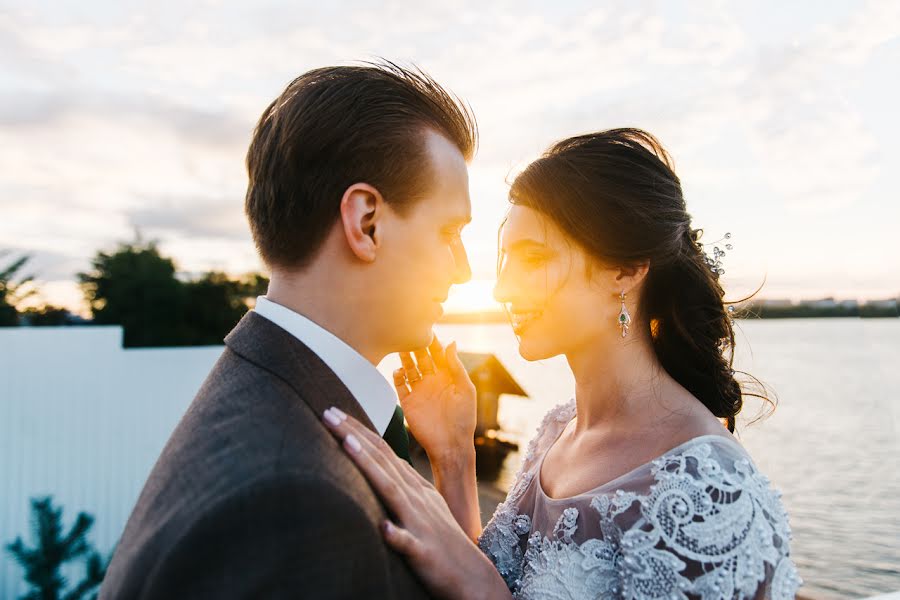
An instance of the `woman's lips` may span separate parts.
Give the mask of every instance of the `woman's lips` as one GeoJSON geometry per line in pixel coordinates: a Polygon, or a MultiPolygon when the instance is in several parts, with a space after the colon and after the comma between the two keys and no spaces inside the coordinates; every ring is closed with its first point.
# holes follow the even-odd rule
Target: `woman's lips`
{"type": "Polygon", "coordinates": [[[512,311],[510,314],[511,321],[513,329],[516,334],[520,334],[526,330],[531,324],[542,316],[542,311],[512,311]]]}

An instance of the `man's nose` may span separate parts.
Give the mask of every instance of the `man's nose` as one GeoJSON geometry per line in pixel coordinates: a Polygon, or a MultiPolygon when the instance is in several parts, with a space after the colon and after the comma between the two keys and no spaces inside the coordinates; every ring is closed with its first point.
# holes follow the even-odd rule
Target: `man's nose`
{"type": "Polygon", "coordinates": [[[460,243],[454,250],[453,256],[454,258],[455,266],[453,282],[455,284],[461,284],[470,280],[472,275],[470,266],[464,246],[460,243]]]}

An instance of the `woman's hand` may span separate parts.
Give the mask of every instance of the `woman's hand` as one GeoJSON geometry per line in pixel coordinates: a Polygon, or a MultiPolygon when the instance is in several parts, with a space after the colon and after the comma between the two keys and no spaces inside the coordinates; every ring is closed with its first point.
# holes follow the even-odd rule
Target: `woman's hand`
{"type": "Polygon", "coordinates": [[[477,413],[475,388],[459,358],[455,342],[450,344],[445,351],[435,336],[429,347],[415,351],[415,361],[409,352],[399,353],[403,367],[393,372],[394,382],[402,408],[412,434],[425,450],[433,464],[439,466],[446,462],[458,462],[460,457],[466,457],[472,452],[477,413]]]}
{"type": "Polygon", "coordinates": [[[508,589],[493,565],[459,526],[442,496],[405,461],[398,458],[382,438],[338,409],[330,408],[323,415],[324,421],[337,438],[343,441],[343,446],[396,519],[396,524],[388,520],[383,524],[382,531],[388,545],[407,558],[409,563],[432,593],[444,598],[476,599],[481,598],[511,598],[508,589]]]}

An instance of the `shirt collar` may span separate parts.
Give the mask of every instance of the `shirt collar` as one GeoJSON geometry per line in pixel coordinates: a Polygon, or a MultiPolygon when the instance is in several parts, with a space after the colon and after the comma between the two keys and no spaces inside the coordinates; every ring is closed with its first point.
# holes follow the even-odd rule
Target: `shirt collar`
{"type": "Polygon", "coordinates": [[[277,325],[295,337],[309,348],[334,372],[355,398],[378,431],[379,435],[383,435],[394,413],[397,402],[396,391],[375,366],[344,341],[303,315],[274,302],[260,295],[253,311],[277,325]]]}

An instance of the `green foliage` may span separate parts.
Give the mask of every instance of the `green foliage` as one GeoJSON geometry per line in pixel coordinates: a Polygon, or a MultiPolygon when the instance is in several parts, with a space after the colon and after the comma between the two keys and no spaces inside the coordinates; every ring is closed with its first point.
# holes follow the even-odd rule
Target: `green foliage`
{"type": "MultiPolygon", "coordinates": [[[[13,261],[5,267],[0,266],[0,326],[15,326],[19,324],[19,315],[16,305],[36,292],[31,286],[33,276],[20,277],[18,281],[14,280],[18,273],[31,257],[23,255],[13,261]]],[[[0,258],[6,256],[9,252],[0,252],[0,258]]]]}
{"type": "Polygon", "coordinates": [[[182,284],[175,277],[176,270],[173,261],[160,255],[154,243],[144,245],[139,242],[133,244],[122,244],[112,253],[99,252],[91,262],[92,270],[88,273],[79,273],[78,277],[96,324],[116,324],[124,326],[124,346],[156,346],[165,345],[178,337],[179,316],[183,314],[186,300],[182,284]]]}
{"type": "Polygon", "coordinates": [[[73,324],[73,315],[67,310],[63,308],[50,305],[44,305],[37,308],[29,308],[21,313],[21,324],[29,326],[61,326],[73,324]]]}
{"type": "Polygon", "coordinates": [[[238,321],[248,308],[238,296],[238,283],[230,280],[223,273],[211,272],[196,281],[191,281],[184,284],[185,295],[184,320],[181,332],[181,343],[193,345],[210,345],[222,343],[224,336],[238,321]]]}
{"type": "Polygon", "coordinates": [[[218,272],[207,273],[198,279],[181,282],[176,275],[176,266],[172,260],[161,255],[154,242],[122,244],[112,253],[99,252],[93,260],[91,271],[77,275],[92,312],[94,323],[123,325],[125,347],[206,345],[219,344],[248,309],[247,300],[264,292],[269,281],[260,275],[253,275],[241,280],[233,280],[218,272]]]}
{"type": "Polygon", "coordinates": [[[79,600],[99,586],[105,574],[107,564],[95,550],[87,539],[87,535],[93,524],[93,517],[83,512],[79,513],[69,532],[63,535],[62,520],[62,508],[53,507],[52,496],[31,499],[31,524],[35,547],[28,548],[20,537],[5,547],[25,572],[25,579],[33,588],[20,600],[79,600]],[[69,591],[64,592],[68,582],[61,572],[63,564],[80,559],[85,561],[85,577],[69,591]]]}

